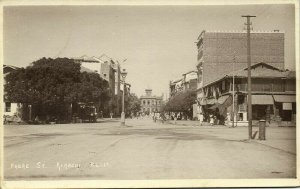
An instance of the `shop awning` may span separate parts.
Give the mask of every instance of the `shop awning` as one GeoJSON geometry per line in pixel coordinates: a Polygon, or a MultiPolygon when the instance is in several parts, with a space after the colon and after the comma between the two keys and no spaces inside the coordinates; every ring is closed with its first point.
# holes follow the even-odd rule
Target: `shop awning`
{"type": "Polygon", "coordinates": [[[255,105],[270,105],[274,104],[274,103],[273,99],[271,95],[252,95],[252,104],[255,105]]]}
{"type": "Polygon", "coordinates": [[[280,102],[289,103],[296,102],[296,96],[294,95],[273,95],[274,99],[276,102],[280,102]]]}
{"type": "Polygon", "coordinates": [[[213,98],[214,99],[207,99],[207,104],[210,105],[217,103],[215,102],[217,101],[213,98]]]}
{"type": "Polygon", "coordinates": [[[221,104],[217,103],[215,104],[209,108],[207,109],[215,110],[217,107],[218,109],[220,105],[221,104]]]}
{"type": "Polygon", "coordinates": [[[217,102],[220,104],[222,104],[226,101],[229,96],[230,95],[226,95],[224,96],[220,96],[222,97],[218,98],[217,102]]]}

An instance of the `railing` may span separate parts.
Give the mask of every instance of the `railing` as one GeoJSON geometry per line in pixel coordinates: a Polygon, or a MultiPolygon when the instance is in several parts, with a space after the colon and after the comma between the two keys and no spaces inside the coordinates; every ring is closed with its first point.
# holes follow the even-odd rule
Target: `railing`
{"type": "MultiPolygon", "coordinates": [[[[270,92],[285,92],[285,87],[282,85],[265,84],[252,84],[252,91],[270,92]]],[[[248,85],[246,84],[237,84],[237,87],[236,85],[235,90],[241,91],[245,91],[245,93],[248,89],[248,85]]]]}

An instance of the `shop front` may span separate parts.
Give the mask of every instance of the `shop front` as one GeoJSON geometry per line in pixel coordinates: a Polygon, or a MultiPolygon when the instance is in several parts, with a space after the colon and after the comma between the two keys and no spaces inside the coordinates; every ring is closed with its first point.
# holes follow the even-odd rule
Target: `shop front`
{"type": "Polygon", "coordinates": [[[275,116],[279,116],[283,122],[289,122],[296,123],[296,96],[294,95],[273,95],[274,100],[275,104],[275,116]]]}

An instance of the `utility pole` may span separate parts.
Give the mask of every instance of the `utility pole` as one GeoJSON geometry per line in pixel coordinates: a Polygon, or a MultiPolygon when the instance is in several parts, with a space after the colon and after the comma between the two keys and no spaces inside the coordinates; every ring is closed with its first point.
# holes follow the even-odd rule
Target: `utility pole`
{"type": "Polygon", "coordinates": [[[231,73],[233,73],[232,80],[233,78],[232,84],[233,82],[232,89],[232,101],[233,99],[232,103],[233,101],[232,108],[232,113],[233,117],[232,126],[234,129],[235,116],[236,118],[235,113],[235,77],[234,79],[235,73],[235,53],[234,51],[233,65],[232,63],[233,68],[233,72],[231,73]]]}
{"type": "Polygon", "coordinates": [[[248,72],[248,123],[249,139],[252,139],[252,104],[251,87],[251,54],[250,37],[250,27],[252,24],[250,21],[251,17],[255,17],[257,16],[246,15],[241,17],[247,17],[247,23],[244,24],[247,25],[247,54],[248,72]]]}

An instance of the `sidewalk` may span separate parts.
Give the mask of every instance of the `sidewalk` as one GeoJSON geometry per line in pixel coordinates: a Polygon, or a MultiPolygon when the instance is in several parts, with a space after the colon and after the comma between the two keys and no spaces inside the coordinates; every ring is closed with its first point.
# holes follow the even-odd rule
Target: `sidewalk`
{"type": "Polygon", "coordinates": [[[164,123],[174,124],[172,125],[188,126],[194,126],[209,127],[224,127],[224,128],[228,126],[222,125],[211,125],[207,122],[202,122],[202,124],[201,126],[199,121],[189,120],[177,120],[175,125],[175,121],[173,120],[169,120],[164,123]]]}
{"type": "MultiPolygon", "coordinates": [[[[258,132],[256,138],[248,142],[256,143],[260,145],[264,145],[273,148],[292,154],[296,154],[296,127],[266,127],[266,140],[258,140],[258,132]]],[[[185,120],[177,120],[175,125],[174,120],[170,120],[165,122],[166,123],[179,126],[193,126],[198,128],[209,129],[217,129],[212,132],[213,135],[230,140],[243,140],[248,141],[248,127],[240,127],[230,128],[229,126],[219,125],[215,125],[211,126],[207,123],[204,123],[203,126],[199,126],[199,121],[185,120]]],[[[253,133],[259,130],[255,125],[252,129],[253,133]]]]}

